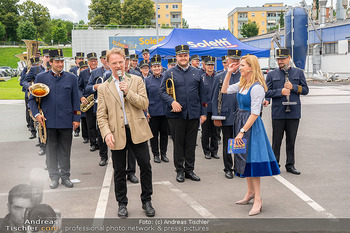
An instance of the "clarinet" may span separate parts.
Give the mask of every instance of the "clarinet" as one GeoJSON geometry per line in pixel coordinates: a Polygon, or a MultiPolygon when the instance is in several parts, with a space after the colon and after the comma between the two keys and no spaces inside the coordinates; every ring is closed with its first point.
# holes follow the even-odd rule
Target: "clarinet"
{"type": "MultiPolygon", "coordinates": [[[[289,112],[291,111],[290,108],[290,95],[287,95],[286,98],[286,108],[285,112],[289,112]]],[[[285,73],[285,83],[289,82],[289,78],[288,67],[286,64],[283,69],[285,73]]]]}
{"type": "Polygon", "coordinates": [[[222,101],[222,97],[223,93],[221,92],[222,86],[222,78],[220,78],[219,90],[218,97],[218,113],[219,117],[221,115],[222,101]]]}

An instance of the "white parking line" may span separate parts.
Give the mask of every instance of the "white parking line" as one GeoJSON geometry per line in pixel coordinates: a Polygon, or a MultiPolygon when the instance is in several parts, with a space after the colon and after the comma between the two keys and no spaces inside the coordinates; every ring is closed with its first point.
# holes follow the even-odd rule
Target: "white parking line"
{"type": "Polygon", "coordinates": [[[111,183],[113,176],[114,172],[113,171],[113,167],[111,159],[109,159],[104,178],[101,190],[94,217],[95,219],[104,218],[107,206],[110,189],[111,183]]]}
{"type": "Polygon", "coordinates": [[[181,200],[182,200],[198,213],[201,217],[206,218],[216,218],[214,215],[195,200],[187,194],[181,190],[179,189],[170,182],[168,181],[164,181],[159,183],[169,187],[169,189],[173,192],[178,196],[179,196],[181,200]]]}
{"type": "Polygon", "coordinates": [[[298,188],[288,181],[281,176],[279,175],[273,177],[278,180],[280,182],[290,190],[294,193],[301,199],[305,202],[315,210],[321,214],[328,218],[336,218],[335,216],[328,212],[321,206],[304,193],[298,188]]]}

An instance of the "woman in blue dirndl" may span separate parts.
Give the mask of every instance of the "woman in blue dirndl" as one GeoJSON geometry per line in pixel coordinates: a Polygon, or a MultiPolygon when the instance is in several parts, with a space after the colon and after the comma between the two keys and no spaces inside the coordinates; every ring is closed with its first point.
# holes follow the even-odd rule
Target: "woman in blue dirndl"
{"type": "Polygon", "coordinates": [[[237,100],[239,104],[239,108],[235,113],[234,122],[234,126],[235,144],[241,145],[243,142],[242,138],[246,139],[246,154],[235,154],[235,171],[239,176],[247,178],[247,192],[245,196],[242,200],[236,202],[236,204],[244,205],[248,204],[250,200],[254,199],[254,203],[252,208],[249,213],[250,216],[259,214],[262,209],[262,201],[260,193],[260,177],[278,175],[280,171],[266,133],[262,119],[259,116],[267,88],[257,57],[253,55],[246,55],[241,58],[241,63],[235,66],[231,63],[222,86],[222,93],[229,93],[227,94],[237,93],[237,100]],[[232,73],[236,71],[239,67],[241,75],[240,82],[232,85],[228,85],[232,73]]]}

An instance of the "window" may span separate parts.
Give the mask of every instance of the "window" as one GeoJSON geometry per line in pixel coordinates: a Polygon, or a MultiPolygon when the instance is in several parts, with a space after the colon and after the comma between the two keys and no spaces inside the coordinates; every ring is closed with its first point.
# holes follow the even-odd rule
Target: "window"
{"type": "Polygon", "coordinates": [[[276,17],[276,13],[270,13],[272,12],[269,13],[268,11],[267,16],[268,17],[276,17]]]}
{"type": "Polygon", "coordinates": [[[262,16],[263,17],[265,17],[265,13],[263,11],[262,16]]]}
{"type": "Polygon", "coordinates": [[[169,9],[169,5],[166,5],[165,8],[168,9],[169,9]]]}
{"type": "Polygon", "coordinates": [[[158,18],[159,20],[160,16],[158,13],[158,18]]]}
{"type": "Polygon", "coordinates": [[[330,43],[324,44],[324,54],[337,54],[338,52],[338,43],[336,42],[332,43],[330,43]]]}
{"type": "Polygon", "coordinates": [[[169,18],[169,14],[166,14],[166,18],[168,19],[169,18]]]}
{"type": "Polygon", "coordinates": [[[178,18],[179,18],[180,15],[178,14],[173,14],[172,17],[173,19],[178,18]]]}
{"type": "Polygon", "coordinates": [[[255,17],[255,13],[251,13],[251,16],[254,17],[255,17]]]}
{"type": "Polygon", "coordinates": [[[265,32],[265,30],[262,30],[262,34],[266,33],[265,32]]]}
{"type": "Polygon", "coordinates": [[[238,17],[241,18],[247,18],[247,13],[239,13],[238,17]]]}
{"type": "Polygon", "coordinates": [[[167,27],[169,27],[169,24],[166,24],[167,27]]]}
{"type": "Polygon", "coordinates": [[[265,21],[262,21],[262,25],[265,25],[265,21]]]}
{"type": "Polygon", "coordinates": [[[156,8],[160,9],[160,5],[156,5],[159,7],[156,8]]]}
{"type": "Polygon", "coordinates": [[[177,4],[173,4],[172,7],[172,9],[178,9],[178,5],[177,4]]]}

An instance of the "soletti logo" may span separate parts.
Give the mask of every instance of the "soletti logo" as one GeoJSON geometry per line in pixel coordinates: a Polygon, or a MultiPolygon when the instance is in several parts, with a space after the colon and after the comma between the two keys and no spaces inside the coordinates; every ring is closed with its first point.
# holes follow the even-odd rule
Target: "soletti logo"
{"type": "Polygon", "coordinates": [[[232,45],[228,40],[227,42],[227,38],[223,38],[221,39],[217,39],[210,41],[202,40],[202,42],[194,43],[196,42],[188,41],[187,44],[193,48],[204,47],[217,47],[234,48],[239,46],[237,45],[232,45]]]}

